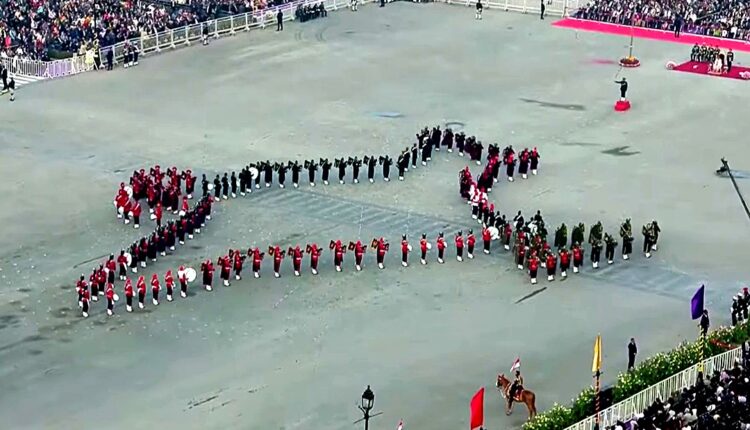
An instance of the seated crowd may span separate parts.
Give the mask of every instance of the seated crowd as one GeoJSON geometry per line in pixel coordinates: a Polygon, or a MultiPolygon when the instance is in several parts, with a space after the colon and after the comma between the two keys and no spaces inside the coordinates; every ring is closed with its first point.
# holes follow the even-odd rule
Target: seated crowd
{"type": "Polygon", "coordinates": [[[304,5],[300,5],[296,7],[295,14],[296,18],[303,22],[320,17],[324,17],[327,16],[327,12],[323,3],[322,2],[318,4],[304,5]]]}
{"type": "Polygon", "coordinates": [[[229,15],[254,11],[278,4],[286,3],[287,0],[154,0],[149,2],[128,0],[0,0],[0,56],[44,60],[49,60],[53,50],[74,53],[80,51],[82,46],[93,46],[96,40],[100,46],[105,47],[131,38],[148,35],[229,15]]]}
{"type": "Polygon", "coordinates": [[[726,38],[750,40],[750,3],[746,0],[664,0],[660,1],[650,0],[592,0],[574,14],[576,18],[673,31],[677,25],[682,32],[726,38]]]}

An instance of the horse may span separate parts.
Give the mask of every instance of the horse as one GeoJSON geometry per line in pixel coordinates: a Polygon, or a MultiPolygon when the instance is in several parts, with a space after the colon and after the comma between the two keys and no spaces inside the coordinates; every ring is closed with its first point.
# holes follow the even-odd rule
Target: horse
{"type": "MultiPolygon", "coordinates": [[[[528,410],[529,416],[529,420],[535,417],[537,414],[535,403],[535,393],[521,387],[515,394],[513,401],[517,402],[521,402],[525,404],[528,410]]],[[[503,374],[499,374],[497,377],[496,386],[501,393],[502,397],[507,399],[512,382],[503,374]]],[[[506,411],[506,415],[510,415],[512,412],[512,401],[506,411]]]]}

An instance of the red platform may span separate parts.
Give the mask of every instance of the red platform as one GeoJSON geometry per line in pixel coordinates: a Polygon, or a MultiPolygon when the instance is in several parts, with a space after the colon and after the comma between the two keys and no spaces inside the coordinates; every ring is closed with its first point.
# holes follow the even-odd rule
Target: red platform
{"type": "Polygon", "coordinates": [[[635,27],[616,24],[572,18],[564,18],[553,23],[552,25],[563,28],[626,36],[632,35],[636,38],[640,38],[692,45],[705,43],[725,49],[731,49],[735,51],[750,52],[750,43],[742,40],[721,38],[709,36],[686,33],[682,32],[679,38],[674,37],[673,31],[660,30],[641,27],[635,27]]]}
{"type": "Polygon", "coordinates": [[[744,80],[740,74],[745,72],[750,73],[750,68],[733,65],[732,70],[727,73],[717,74],[709,73],[709,64],[705,62],[689,61],[676,66],[671,70],[682,72],[701,74],[709,76],[744,80]]]}
{"type": "Polygon", "coordinates": [[[618,100],[615,105],[614,107],[615,111],[622,112],[629,110],[631,107],[630,101],[626,100],[618,100]]]}

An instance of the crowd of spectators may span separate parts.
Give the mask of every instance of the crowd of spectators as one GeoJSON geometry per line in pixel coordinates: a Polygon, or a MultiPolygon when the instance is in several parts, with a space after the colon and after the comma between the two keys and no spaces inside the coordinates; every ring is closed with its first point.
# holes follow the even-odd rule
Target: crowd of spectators
{"type": "Polygon", "coordinates": [[[676,25],[682,32],[719,37],[746,40],[750,40],[750,1],[745,0],[593,0],[577,11],[575,17],[584,19],[665,30],[674,31],[676,25]]]}
{"type": "Polygon", "coordinates": [[[260,10],[289,1],[284,0],[152,0],[148,2],[135,0],[0,0],[0,56],[46,60],[57,57],[59,53],[75,53],[98,42],[100,46],[105,47],[132,38],[156,33],[229,15],[260,10]]]}

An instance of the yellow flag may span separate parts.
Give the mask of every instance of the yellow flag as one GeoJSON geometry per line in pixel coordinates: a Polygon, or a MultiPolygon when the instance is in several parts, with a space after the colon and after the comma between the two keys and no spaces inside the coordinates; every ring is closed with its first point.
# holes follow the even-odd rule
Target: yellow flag
{"type": "Polygon", "coordinates": [[[601,370],[602,362],[602,346],[601,335],[597,335],[595,342],[594,349],[593,361],[592,366],[592,373],[595,373],[601,370]]]}

